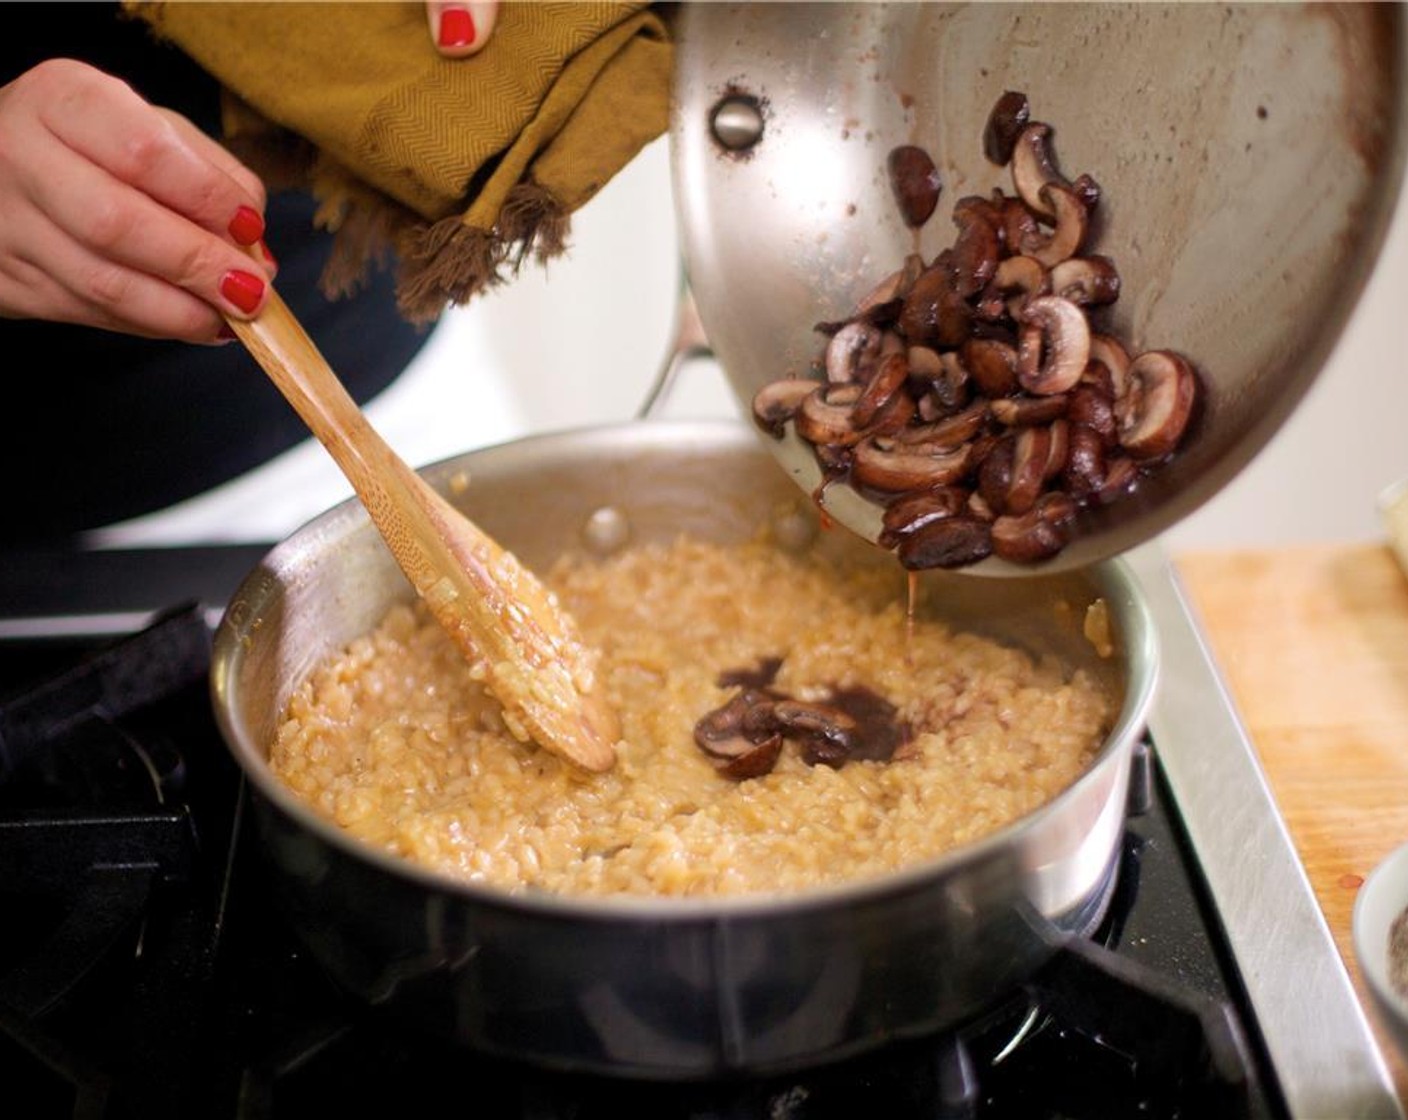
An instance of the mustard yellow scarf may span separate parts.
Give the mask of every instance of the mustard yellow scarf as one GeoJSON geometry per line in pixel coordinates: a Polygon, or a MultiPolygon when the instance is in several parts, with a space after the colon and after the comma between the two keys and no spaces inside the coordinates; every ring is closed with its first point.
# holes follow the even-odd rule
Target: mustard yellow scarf
{"type": "Polygon", "coordinates": [[[447,307],[510,278],[530,256],[541,261],[564,251],[570,216],[668,125],[672,50],[662,11],[641,3],[504,3],[491,38],[480,54],[445,60],[432,47],[421,2],[295,3],[129,2],[123,6],[193,58],[224,85],[226,143],[272,186],[307,185],[320,200],[318,223],[336,233],[334,256],[322,281],[330,296],[353,290],[371,264],[395,253],[400,310],[413,322],[431,321],[447,307]]]}

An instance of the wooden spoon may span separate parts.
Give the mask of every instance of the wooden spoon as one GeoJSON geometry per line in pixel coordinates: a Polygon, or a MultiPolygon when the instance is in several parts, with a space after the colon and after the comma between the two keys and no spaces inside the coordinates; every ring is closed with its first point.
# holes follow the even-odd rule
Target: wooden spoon
{"type": "Polygon", "coordinates": [[[586,770],[603,771],[613,766],[619,729],[617,716],[594,689],[593,657],[555,597],[509,553],[463,515],[407,465],[376,432],[280,296],[272,289],[261,313],[250,322],[227,316],[229,325],[343,471],[413,587],[474,667],[474,674],[503,706],[505,723],[517,738],[532,741],[586,770]]]}

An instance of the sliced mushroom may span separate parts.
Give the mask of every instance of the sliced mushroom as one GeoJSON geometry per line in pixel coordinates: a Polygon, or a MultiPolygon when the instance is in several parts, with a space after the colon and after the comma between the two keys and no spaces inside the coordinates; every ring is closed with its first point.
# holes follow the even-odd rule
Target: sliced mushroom
{"type": "Polygon", "coordinates": [[[1054,217],[1054,227],[1048,232],[1040,231],[1026,235],[1018,246],[1021,253],[1034,258],[1047,268],[1052,268],[1079,253],[1087,233],[1088,217],[1085,205],[1070,187],[1054,183],[1048,183],[1041,188],[1042,199],[1047,200],[1054,217]]]}
{"type": "Polygon", "coordinates": [[[971,458],[971,446],[966,444],[956,447],[927,444],[905,444],[886,437],[876,437],[865,440],[856,446],[850,474],[855,483],[874,490],[891,493],[925,489],[958,482],[969,469],[971,458]]]}
{"type": "Polygon", "coordinates": [[[1005,91],[995,104],[985,126],[983,136],[983,148],[985,156],[999,167],[1004,166],[1011,160],[1017,139],[1030,117],[1030,106],[1026,94],[1016,91],[1005,91]]]}
{"type": "Polygon", "coordinates": [[[779,733],[774,733],[760,743],[752,745],[751,749],[733,757],[719,767],[719,772],[731,779],[738,781],[745,781],[766,775],[774,769],[780,757],[783,744],[783,736],[779,733]]]}
{"type": "Polygon", "coordinates": [[[1018,354],[1017,349],[1000,340],[987,338],[971,338],[962,345],[959,352],[962,361],[980,392],[992,399],[1003,397],[1018,390],[1018,354]]]}
{"type": "Polygon", "coordinates": [[[1031,299],[1051,293],[1050,276],[1046,267],[1034,257],[1025,255],[1009,256],[1000,263],[993,276],[992,287],[1006,298],[1007,312],[1015,319],[1020,319],[1022,311],[1031,299]]]}
{"type": "Polygon", "coordinates": [[[1051,219],[1056,217],[1054,200],[1043,195],[1043,187],[1052,184],[1069,189],[1070,185],[1056,167],[1051,150],[1052,128],[1044,122],[1030,122],[1021,131],[1014,146],[1011,163],[1014,188],[1022,201],[1042,218],[1051,219]]]}
{"type": "Polygon", "coordinates": [[[905,223],[914,229],[922,226],[932,214],[938,202],[942,186],[938,171],[932,159],[925,150],[913,145],[901,145],[890,152],[887,161],[893,191],[905,223]]]}
{"type": "Polygon", "coordinates": [[[923,268],[923,258],[918,254],[909,254],[906,258],[903,266],[883,279],[876,287],[857,303],[857,312],[862,315],[874,308],[890,303],[896,300],[902,300],[923,268]]]}
{"type": "Polygon", "coordinates": [[[1004,245],[1010,255],[1018,252],[1018,247],[1027,235],[1039,231],[1039,216],[1018,196],[1004,196],[999,188],[994,192],[993,201],[1001,216],[1001,231],[1004,245]]]}
{"type": "Polygon", "coordinates": [[[1102,305],[1116,301],[1120,291],[1120,277],[1112,261],[1107,256],[1093,255],[1088,257],[1072,257],[1056,264],[1051,271],[1051,293],[1083,306],[1102,305]]]}
{"type": "Polygon", "coordinates": [[[971,310],[967,302],[956,290],[948,257],[942,255],[919,276],[905,300],[898,325],[909,344],[943,348],[956,346],[967,337],[971,310]]]}
{"type": "Polygon", "coordinates": [[[1090,360],[1099,362],[1108,370],[1111,386],[1111,400],[1124,396],[1128,383],[1128,370],[1132,359],[1127,350],[1119,340],[1109,335],[1096,332],[1090,334],[1090,360]]]}
{"type": "Polygon", "coordinates": [[[882,529],[876,541],[884,548],[893,548],[905,536],[936,520],[957,515],[965,510],[968,497],[967,491],[955,486],[942,486],[934,489],[904,495],[886,507],[882,520],[882,529]]]}
{"type": "Polygon", "coordinates": [[[1069,542],[1076,509],[1074,501],[1065,494],[1054,493],[1046,495],[1023,516],[999,516],[992,525],[993,552],[1001,558],[1020,563],[1032,563],[1047,559],[1061,551],[1069,542]]]}
{"type": "Polygon", "coordinates": [[[773,706],[773,715],[783,735],[797,740],[802,749],[803,759],[810,765],[823,764],[839,767],[857,746],[855,735],[858,728],[856,721],[844,711],[832,706],[784,699],[773,706]]]}
{"type": "Polygon", "coordinates": [[[1023,388],[1037,395],[1061,394],[1075,386],[1086,367],[1090,351],[1090,331],[1085,315],[1079,307],[1067,300],[1054,296],[1041,296],[1027,302],[1022,314],[1023,329],[1019,340],[1017,377],[1023,388]]]}
{"type": "Polygon", "coordinates": [[[1000,508],[1003,514],[1023,515],[1034,506],[1041,492],[1047,477],[1047,466],[1051,456],[1051,433],[1048,427],[1032,427],[1018,430],[1013,444],[1011,477],[1000,508]]]}
{"type": "Polygon", "coordinates": [[[854,383],[839,385],[823,385],[818,387],[802,401],[795,414],[795,424],[798,434],[813,444],[835,447],[848,447],[858,442],[866,433],[854,423],[853,408],[864,388],[854,383]]]}
{"type": "Polygon", "coordinates": [[[906,430],[915,416],[917,409],[916,402],[902,383],[899,391],[893,392],[865,428],[865,434],[873,436],[891,436],[906,430]]]}
{"type": "Polygon", "coordinates": [[[1088,212],[1092,212],[1096,209],[1102,195],[1101,186],[1088,174],[1082,173],[1071,184],[1072,188],[1086,206],[1088,212]]]}
{"type": "Polygon", "coordinates": [[[942,414],[947,415],[966,406],[970,398],[970,374],[955,351],[945,351],[940,357],[940,375],[931,382],[931,395],[942,414]]]}
{"type": "MultiPolygon", "coordinates": [[[[750,738],[744,723],[748,716],[762,706],[771,707],[773,701],[766,693],[751,689],[743,689],[734,694],[725,704],[708,712],[697,721],[694,728],[694,738],[697,746],[706,753],[717,758],[736,758],[751,752],[758,744],[758,738],[750,738]]],[[[770,728],[764,735],[773,733],[770,728]]]]}
{"type": "Polygon", "coordinates": [[[1129,383],[1123,396],[1117,398],[1114,405],[1120,444],[1131,457],[1137,460],[1155,459],[1171,453],[1179,443],[1191,415],[1197,387],[1196,376],[1191,365],[1180,355],[1171,351],[1157,350],[1143,353],[1131,363],[1128,372],[1129,383]]]}
{"type": "Polygon", "coordinates": [[[1026,396],[1006,398],[992,401],[989,406],[992,417],[1009,427],[1025,427],[1048,424],[1065,414],[1069,399],[1064,393],[1039,397],[1026,396]]]}
{"type": "Polygon", "coordinates": [[[1071,426],[1066,418],[1058,418],[1049,425],[1048,430],[1050,434],[1048,455],[1043,475],[1045,482],[1049,482],[1062,474],[1069,455],[1069,438],[1071,426]]]}
{"type": "Polygon", "coordinates": [[[905,536],[896,549],[896,554],[902,566],[910,571],[962,568],[978,562],[990,555],[992,550],[991,526],[986,522],[967,513],[934,521],[905,536]]]}
{"type": "Polygon", "coordinates": [[[840,384],[864,379],[862,372],[872,367],[879,357],[884,333],[878,328],[859,319],[845,325],[831,337],[826,347],[824,359],[828,382],[840,384]]]}
{"type": "Polygon", "coordinates": [[[783,436],[785,423],[792,419],[805,399],[818,389],[818,383],[810,379],[782,379],[764,385],[754,397],[752,408],[755,421],[767,433],[779,439],[783,436]]]}
{"type": "Polygon", "coordinates": [[[1124,456],[1115,456],[1107,460],[1105,476],[1100,488],[1094,497],[1098,504],[1107,505],[1128,495],[1136,488],[1140,477],[1140,470],[1133,460],[1124,456]]]}
{"type": "Polygon", "coordinates": [[[957,413],[926,424],[915,425],[896,433],[896,439],[903,444],[926,444],[938,447],[956,447],[968,443],[978,435],[986,422],[990,406],[986,400],[979,400],[957,413]]]}
{"type": "Polygon", "coordinates": [[[999,261],[1002,245],[999,219],[988,200],[970,195],[955,206],[953,219],[960,232],[952,250],[951,264],[956,292],[965,298],[980,292],[992,278],[999,261]]]}
{"type": "Polygon", "coordinates": [[[1100,438],[1103,447],[1112,448],[1118,442],[1117,425],[1111,398],[1091,384],[1085,384],[1084,379],[1069,395],[1069,405],[1065,414],[1072,423],[1088,428],[1100,438]]]}
{"type": "Polygon", "coordinates": [[[1107,444],[1098,433],[1082,424],[1072,424],[1068,438],[1069,445],[1066,464],[1062,473],[1062,482],[1067,492],[1079,501],[1098,494],[1104,484],[1106,475],[1105,458],[1107,444]]]}
{"type": "Polygon", "coordinates": [[[859,428],[868,428],[896,394],[902,392],[909,375],[908,360],[902,351],[889,355],[881,362],[857,399],[852,410],[852,423],[859,428]]]}

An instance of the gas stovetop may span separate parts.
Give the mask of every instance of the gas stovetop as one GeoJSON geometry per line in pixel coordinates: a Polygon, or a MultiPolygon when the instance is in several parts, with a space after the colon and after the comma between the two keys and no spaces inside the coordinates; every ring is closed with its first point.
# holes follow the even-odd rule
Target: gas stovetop
{"type": "Polygon", "coordinates": [[[1122,859],[1107,918],[1091,939],[1074,942],[1019,991],[996,994],[990,1011],[944,1036],[892,1044],[862,1059],[766,1080],[686,1085],[621,1082],[515,1066],[422,1038],[340,993],[305,954],[267,890],[257,845],[244,819],[244,786],[214,727],[206,689],[210,629],[227,597],[265,549],[247,546],[17,556],[0,583],[0,967],[0,1081],[33,1117],[287,1116],[388,1107],[472,1089],[479,1116],[583,1118],[634,1112],[655,1117],[785,1120],[873,1113],[890,1117],[1401,1117],[1386,1071],[1263,778],[1161,554],[1148,548],[1131,556],[1157,621],[1165,665],[1148,741],[1137,754],[1122,859]]]}

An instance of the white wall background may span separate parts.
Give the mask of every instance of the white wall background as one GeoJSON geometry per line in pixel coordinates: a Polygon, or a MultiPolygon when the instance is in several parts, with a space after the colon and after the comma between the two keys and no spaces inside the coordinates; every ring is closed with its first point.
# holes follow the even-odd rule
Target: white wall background
{"type": "MultiPolygon", "coordinates": [[[[670,189],[668,144],[657,140],[574,217],[571,254],[544,269],[529,265],[517,280],[467,307],[448,312],[411,370],[367,410],[375,426],[410,463],[418,465],[532,432],[632,418],[670,344],[678,279],[678,244],[670,189]]],[[[1381,538],[1375,503],[1380,490],[1408,472],[1408,357],[1401,332],[1408,317],[1408,205],[1401,200],[1382,257],[1342,340],[1304,403],[1261,455],[1215,498],[1171,530],[1164,539],[1171,551],[1381,538]]],[[[351,492],[322,448],[310,442],[257,472],[188,504],[102,533],[97,543],[113,545],[278,539],[351,492]]],[[[737,408],[713,365],[695,362],[668,411],[673,415],[736,415],[737,408]]]]}

